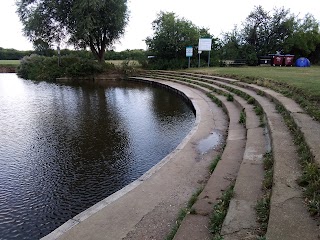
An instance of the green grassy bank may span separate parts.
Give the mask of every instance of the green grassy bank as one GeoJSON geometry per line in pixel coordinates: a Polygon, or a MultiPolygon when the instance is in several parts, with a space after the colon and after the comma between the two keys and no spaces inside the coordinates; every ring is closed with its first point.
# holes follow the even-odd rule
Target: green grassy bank
{"type": "Polygon", "coordinates": [[[261,67],[227,67],[205,68],[194,68],[187,71],[199,72],[200,71],[212,75],[216,74],[221,75],[225,75],[245,77],[253,77],[263,79],[267,79],[274,80],[286,83],[294,86],[303,90],[309,94],[320,97],[320,66],[313,66],[308,68],[288,67],[261,67]]]}
{"type": "Polygon", "coordinates": [[[9,66],[16,67],[20,64],[20,60],[0,60],[0,66],[9,67],[9,66]]]}
{"type": "Polygon", "coordinates": [[[313,66],[308,68],[286,67],[261,67],[225,67],[203,68],[188,69],[187,71],[195,72],[212,75],[223,76],[241,80],[249,83],[253,83],[270,88],[285,95],[286,96],[291,98],[297,102],[307,113],[315,119],[320,122],[320,66],[313,66]]]}

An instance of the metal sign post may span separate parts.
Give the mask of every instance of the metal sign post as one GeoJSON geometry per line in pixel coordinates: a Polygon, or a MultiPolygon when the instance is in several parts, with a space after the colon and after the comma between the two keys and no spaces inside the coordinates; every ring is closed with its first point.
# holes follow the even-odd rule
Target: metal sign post
{"type": "Polygon", "coordinates": [[[58,65],[60,68],[61,62],[61,55],[60,48],[59,44],[57,48],[58,56],[58,65]]]}
{"type": "Polygon", "coordinates": [[[193,55],[193,47],[192,46],[188,46],[187,48],[186,46],[186,57],[188,57],[188,68],[190,68],[190,59],[193,55]]]}
{"type": "Polygon", "coordinates": [[[199,50],[198,53],[198,68],[200,68],[201,63],[200,59],[201,61],[200,56],[202,52],[202,51],[199,50]]]}

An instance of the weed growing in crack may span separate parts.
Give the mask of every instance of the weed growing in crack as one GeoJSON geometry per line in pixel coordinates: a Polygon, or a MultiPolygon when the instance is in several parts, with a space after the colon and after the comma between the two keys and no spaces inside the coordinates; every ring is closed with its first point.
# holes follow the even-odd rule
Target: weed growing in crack
{"type": "Polygon", "coordinates": [[[196,201],[197,201],[198,197],[203,190],[204,187],[203,186],[201,187],[193,194],[192,195],[188,202],[187,206],[187,210],[188,209],[190,210],[196,201]]]}
{"type": "Polygon", "coordinates": [[[196,211],[195,208],[191,208],[190,210],[190,214],[195,215],[198,213],[196,211]]]}
{"type": "Polygon", "coordinates": [[[273,183],[273,163],[274,165],[273,157],[271,152],[269,152],[264,155],[263,160],[263,164],[265,172],[265,176],[263,182],[263,196],[257,203],[256,207],[255,207],[257,215],[257,220],[260,224],[260,232],[259,230],[260,239],[264,239],[267,229],[269,218],[270,209],[270,205],[271,191],[273,183]]]}
{"type": "Polygon", "coordinates": [[[232,94],[228,93],[227,96],[227,101],[229,101],[233,102],[234,98],[232,94]]]}
{"type": "Polygon", "coordinates": [[[270,190],[272,189],[273,179],[273,164],[274,164],[273,160],[272,153],[267,153],[264,155],[263,166],[264,164],[265,175],[263,183],[264,190],[270,190]]]}
{"type": "Polygon", "coordinates": [[[287,110],[281,105],[277,105],[276,108],[283,118],[288,128],[291,132],[294,138],[294,142],[297,147],[300,160],[300,164],[302,167],[303,172],[302,176],[298,180],[298,184],[304,188],[305,201],[308,206],[308,210],[312,216],[320,216],[320,170],[315,162],[314,157],[309,147],[304,138],[303,134],[300,130],[287,110]]]}
{"type": "Polygon", "coordinates": [[[171,231],[166,238],[166,240],[171,240],[173,239],[181,224],[183,220],[187,214],[188,212],[186,208],[182,208],[182,210],[181,208],[178,214],[177,219],[171,231]]]}
{"type": "Polygon", "coordinates": [[[223,194],[222,196],[214,206],[213,211],[210,217],[210,221],[209,228],[210,231],[213,235],[214,239],[221,239],[220,233],[221,231],[222,225],[228,210],[231,199],[233,196],[234,190],[233,192],[234,186],[233,182],[229,187],[223,194]]]}
{"type": "Polygon", "coordinates": [[[256,115],[260,116],[263,115],[263,111],[262,107],[258,106],[256,106],[255,105],[254,110],[256,114],[256,115]]]}
{"type": "Polygon", "coordinates": [[[244,125],[245,127],[246,123],[246,114],[244,109],[240,112],[239,123],[244,125]]]}
{"type": "Polygon", "coordinates": [[[260,224],[260,234],[261,234],[265,235],[266,233],[269,219],[270,207],[270,195],[266,195],[261,199],[259,200],[256,206],[256,210],[258,221],[260,224]]]}
{"type": "Polygon", "coordinates": [[[207,95],[213,102],[217,104],[217,106],[222,107],[222,101],[221,101],[216,97],[213,95],[209,93],[207,95]]]}
{"type": "Polygon", "coordinates": [[[216,167],[218,163],[221,159],[221,156],[220,155],[216,157],[212,162],[209,167],[209,171],[211,175],[212,174],[216,167]]]}
{"type": "Polygon", "coordinates": [[[192,209],[193,204],[196,202],[198,197],[203,190],[204,187],[202,186],[191,196],[187,204],[187,207],[180,209],[175,223],[170,233],[169,233],[165,239],[168,240],[172,240],[177,232],[183,220],[186,216],[188,214],[196,214],[196,210],[194,209],[192,209]]]}
{"type": "Polygon", "coordinates": [[[248,104],[255,104],[255,99],[252,97],[250,97],[247,101],[248,104]]]}

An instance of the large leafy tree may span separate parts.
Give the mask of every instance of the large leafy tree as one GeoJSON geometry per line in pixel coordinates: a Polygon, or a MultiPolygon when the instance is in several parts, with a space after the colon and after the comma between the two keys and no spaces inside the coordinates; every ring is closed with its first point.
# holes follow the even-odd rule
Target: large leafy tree
{"type": "Polygon", "coordinates": [[[317,63],[320,61],[320,24],[312,15],[308,14],[302,19],[298,19],[294,32],[291,37],[287,39],[285,49],[286,51],[296,55],[298,57],[304,56],[309,58],[312,62],[317,63]]]}
{"type": "Polygon", "coordinates": [[[128,20],[127,0],[18,0],[16,4],[18,8],[17,12],[24,26],[24,34],[33,42],[41,40],[47,43],[51,46],[54,44],[59,44],[63,41],[73,45],[78,48],[84,48],[89,47],[92,52],[100,62],[104,61],[105,52],[107,47],[111,46],[114,42],[120,38],[123,33],[128,20]]]}
{"type": "Polygon", "coordinates": [[[240,30],[236,27],[233,31],[224,34],[222,40],[222,59],[235,59],[239,58],[247,60],[248,64],[255,64],[258,56],[274,53],[278,51],[285,53],[290,53],[296,55],[296,57],[304,56],[309,58],[314,63],[320,62],[320,23],[312,15],[307,14],[302,20],[290,13],[290,11],[283,8],[277,8],[269,12],[264,10],[261,6],[257,6],[251,12],[242,24],[242,28],[240,30]]]}
{"type": "Polygon", "coordinates": [[[160,12],[157,17],[153,22],[152,25],[154,32],[153,36],[146,39],[146,43],[150,52],[158,57],[156,58],[171,60],[169,59],[185,58],[185,52],[186,46],[197,46],[198,44],[199,37],[212,37],[205,28],[200,28],[195,25],[190,21],[183,18],[179,18],[175,13],[171,12],[160,12]]]}
{"type": "Polygon", "coordinates": [[[294,16],[290,14],[290,11],[283,8],[276,9],[272,12],[268,12],[264,10],[260,5],[251,12],[244,23],[243,22],[244,27],[242,31],[242,35],[245,43],[253,47],[256,53],[260,55],[264,55],[268,53],[272,53],[283,50],[287,40],[293,33],[294,28],[295,24],[295,20],[294,16]]]}

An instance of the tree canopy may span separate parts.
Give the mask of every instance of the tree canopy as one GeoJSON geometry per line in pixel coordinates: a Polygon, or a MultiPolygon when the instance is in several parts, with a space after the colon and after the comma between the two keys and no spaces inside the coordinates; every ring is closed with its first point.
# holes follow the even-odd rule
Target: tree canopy
{"type": "Polygon", "coordinates": [[[272,53],[281,52],[287,54],[293,54],[297,57],[308,57],[311,61],[315,63],[320,61],[320,32],[319,23],[312,15],[308,14],[301,19],[290,13],[290,10],[282,8],[276,8],[272,11],[269,12],[265,10],[260,6],[256,6],[251,12],[242,24],[241,28],[235,27],[234,31],[224,33],[222,40],[222,59],[246,59],[248,63],[255,65],[258,57],[272,53]]]}
{"type": "Polygon", "coordinates": [[[152,62],[156,64],[159,68],[165,68],[186,67],[186,61],[185,52],[187,46],[191,46],[196,47],[198,44],[199,37],[206,37],[213,38],[208,31],[208,29],[198,27],[190,21],[183,18],[178,17],[175,13],[171,12],[161,12],[157,16],[157,17],[152,23],[152,27],[154,32],[153,36],[149,37],[145,40],[150,54],[155,56],[152,62]]]}
{"type": "Polygon", "coordinates": [[[62,42],[66,42],[73,45],[77,48],[84,48],[89,47],[92,52],[99,61],[103,61],[105,53],[107,47],[111,46],[114,42],[120,38],[128,21],[128,17],[127,0],[18,0],[16,4],[18,8],[17,12],[24,26],[24,33],[33,43],[46,42],[50,47],[54,44],[58,45],[62,42]]]}
{"type": "Polygon", "coordinates": [[[207,29],[198,27],[191,22],[183,18],[180,18],[172,12],[160,12],[155,20],[153,21],[152,25],[154,32],[153,36],[146,39],[146,43],[150,52],[154,54],[159,58],[173,59],[179,57],[185,57],[185,50],[186,46],[196,46],[198,42],[200,36],[205,37],[212,37],[209,33],[207,29]]]}

